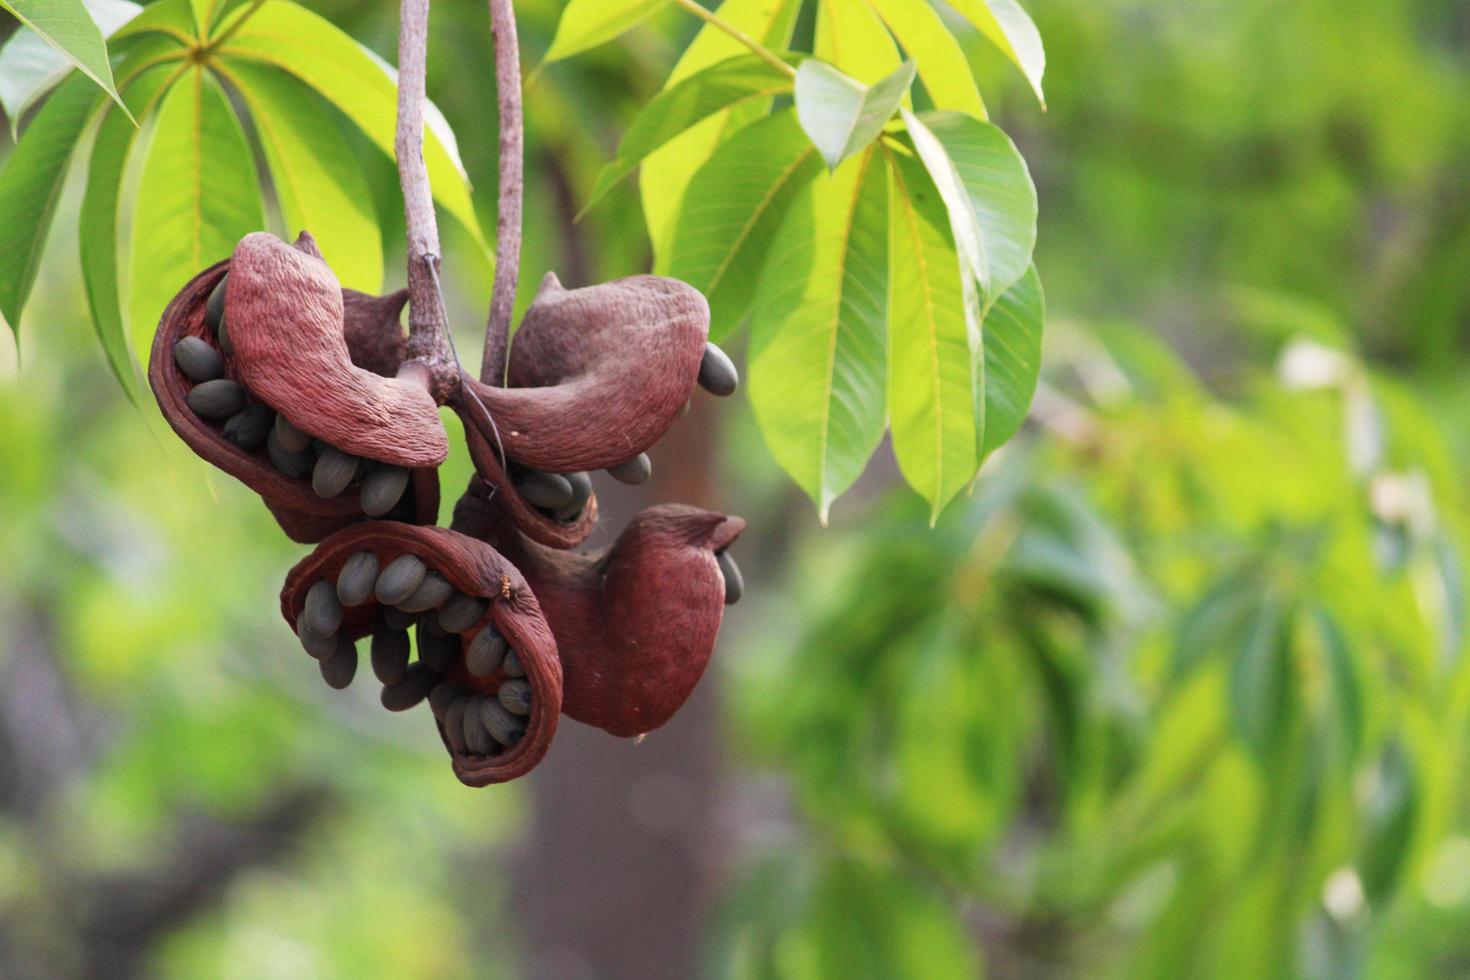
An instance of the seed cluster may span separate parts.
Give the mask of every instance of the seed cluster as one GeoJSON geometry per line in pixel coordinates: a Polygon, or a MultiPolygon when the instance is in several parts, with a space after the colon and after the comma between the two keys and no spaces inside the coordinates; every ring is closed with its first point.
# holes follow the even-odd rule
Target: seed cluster
{"type": "Polygon", "coordinates": [[[316,496],[329,500],[355,488],[363,513],[371,517],[400,516],[391,514],[405,499],[411,476],[409,469],[384,462],[364,459],[341,450],[304,431],[250,392],[243,383],[228,377],[224,353],[233,356],[224,309],[224,297],[229,278],[227,273],[211,293],[205,309],[205,322],[220,349],[202,337],[191,335],[178,340],[173,349],[175,364],[193,385],[187,396],[188,407],[202,419],[219,425],[223,438],[247,454],[261,455],[282,475],[294,480],[309,481],[316,496]]]}
{"type": "Polygon", "coordinates": [[[296,626],[304,650],[318,661],[323,680],[334,689],[346,689],[357,675],[358,653],[355,642],[342,630],[348,610],[361,609],[371,629],[370,658],[373,673],[382,685],[381,704],[390,711],[406,711],[427,699],[454,752],[476,756],[494,756],[520,743],[533,708],[532,687],[515,649],[490,619],[495,597],[470,596],[418,556],[404,552],[382,563],[377,552],[364,550],[353,553],[343,564],[335,580],[320,578],[308,588],[296,626]],[[473,689],[452,678],[457,664],[461,664],[473,689]],[[415,643],[410,643],[409,630],[416,631],[415,643]]]}

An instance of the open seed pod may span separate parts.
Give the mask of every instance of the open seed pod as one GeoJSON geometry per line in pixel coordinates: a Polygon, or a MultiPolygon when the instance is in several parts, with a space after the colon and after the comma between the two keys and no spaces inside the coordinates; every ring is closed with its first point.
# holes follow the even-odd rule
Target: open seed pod
{"type": "Polygon", "coordinates": [[[516,334],[509,361],[507,388],[466,381],[457,409],[464,420],[477,470],[502,498],[503,505],[522,532],[551,547],[570,548],[584,540],[594,524],[592,508],[549,506],[527,497],[526,484],[548,474],[577,474],[607,468],[630,483],[647,476],[647,458],[643,456],[679,417],[690,398],[709,354],[707,301],[696,289],[676,280],[651,276],[634,277],[583,289],[567,290],[549,273],[516,334]]]}
{"type": "Polygon", "coordinates": [[[708,665],[726,605],[739,597],[739,573],[727,551],[745,527],[743,519],[680,505],[662,505],[637,514],[608,550],[592,556],[546,548],[518,533],[488,499],[484,482],[476,480],[456,506],[454,529],[493,543],[520,568],[535,592],[556,639],[564,679],[563,711],[570,717],[618,736],[636,736],[662,727],[685,702],[708,665]]]}
{"type": "Polygon", "coordinates": [[[232,259],[212,266],[191,280],[167,307],[155,337],[149,367],[149,381],[167,422],[198,455],[244,482],[262,496],[288,536],[310,543],[368,516],[432,524],[438,509],[437,465],[447,453],[447,442],[433,401],[421,387],[373,372],[395,371],[402,358],[401,294],[377,297],[342,291],[305,234],[294,249],[267,235],[249,236],[232,259]]]}
{"type": "Polygon", "coordinates": [[[489,544],[449,530],[390,522],[373,522],[349,527],[328,538],[290,572],[281,595],[282,612],[310,654],[320,660],[323,677],[334,687],[346,687],[356,670],[355,640],[371,634],[373,672],[383,684],[383,706],[400,712],[428,700],[457,777],[470,787],[502,782],[524,775],[543,758],[554,736],[562,703],[562,672],[553,635],[536,598],[521,573],[489,544]],[[418,661],[409,664],[408,628],[417,629],[418,661]]]}

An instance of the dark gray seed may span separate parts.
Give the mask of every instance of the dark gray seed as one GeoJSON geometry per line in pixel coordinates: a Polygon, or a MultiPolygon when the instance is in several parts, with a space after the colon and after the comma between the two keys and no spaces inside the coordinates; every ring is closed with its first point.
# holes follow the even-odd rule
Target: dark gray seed
{"type": "Polygon", "coordinates": [[[308,632],[316,636],[327,636],[335,634],[340,627],[343,615],[343,607],[337,596],[335,585],[329,580],[323,579],[313,584],[307,593],[301,618],[308,632]]]}
{"type": "Polygon", "coordinates": [[[449,705],[464,693],[460,687],[449,682],[440,682],[430,693],[428,698],[431,711],[437,719],[442,720],[449,705]]]}
{"type": "Polygon", "coordinates": [[[410,658],[410,642],[407,632],[400,630],[377,628],[373,634],[371,644],[371,662],[376,677],[385,685],[395,684],[402,680],[406,674],[410,658]]]}
{"type": "Polygon", "coordinates": [[[384,607],[383,612],[383,622],[385,626],[394,629],[406,630],[412,627],[416,621],[416,616],[402,611],[394,607],[384,607]]]}
{"type": "Polygon", "coordinates": [[[522,721],[509,713],[498,701],[486,699],[480,707],[480,716],[484,726],[494,740],[502,745],[511,746],[518,742],[524,732],[524,726],[522,721]]]}
{"type": "Polygon", "coordinates": [[[570,523],[580,517],[593,491],[593,485],[590,475],[585,472],[578,472],[565,475],[573,487],[573,499],[565,506],[557,510],[555,516],[557,520],[563,523],[570,523]]]}
{"type": "Polygon", "coordinates": [[[425,616],[421,618],[420,623],[425,630],[437,637],[446,637],[450,635],[442,627],[439,623],[437,614],[429,616],[425,616]]]}
{"type": "Polygon", "coordinates": [[[493,625],[487,625],[470,640],[465,653],[467,671],[477,677],[488,677],[501,667],[509,644],[493,625]]]}
{"type": "Polygon", "coordinates": [[[463,754],[467,748],[464,736],[464,716],[469,703],[469,698],[459,698],[451,703],[445,712],[442,722],[446,737],[453,751],[463,754]]]}
{"type": "Polygon", "coordinates": [[[405,554],[395,559],[384,568],[377,580],[375,587],[375,596],[381,604],[395,606],[412,595],[424,579],[427,570],[422,562],[415,555],[405,554]]]}
{"type": "Polygon", "coordinates": [[[429,571],[412,594],[396,605],[404,612],[419,613],[441,606],[453,593],[453,586],[437,572],[429,571]]]}
{"type": "Polygon", "coordinates": [[[381,516],[387,513],[399,502],[407,488],[410,474],[408,470],[401,467],[386,465],[379,465],[370,469],[365,478],[360,493],[360,501],[363,511],[370,516],[381,516]]]}
{"type": "Polygon", "coordinates": [[[415,706],[426,698],[431,690],[439,683],[439,675],[418,664],[411,664],[403,679],[397,683],[383,688],[381,695],[381,704],[389,711],[399,712],[407,710],[415,706]]]}
{"type": "Polygon", "coordinates": [[[651,460],[646,452],[607,470],[608,474],[618,481],[628,485],[639,485],[645,482],[651,474],[651,460]]]}
{"type": "Polygon", "coordinates": [[[244,409],[246,404],[246,388],[237,382],[222,378],[198,384],[187,395],[187,404],[195,414],[205,419],[216,420],[226,419],[244,409]]]}
{"type": "Polygon", "coordinates": [[[314,467],[312,477],[313,490],[319,496],[325,498],[335,497],[345,490],[356,475],[361,463],[360,458],[330,446],[319,457],[314,467]]]}
{"type": "Polygon", "coordinates": [[[224,364],[217,350],[210,344],[201,338],[188,335],[176,343],[173,350],[176,363],[183,374],[197,384],[221,378],[224,374],[224,364]]]}
{"type": "Polygon", "coordinates": [[[447,671],[461,650],[457,638],[436,635],[429,631],[426,623],[421,623],[417,633],[419,661],[431,669],[441,673],[447,671]]]}
{"type": "Polygon", "coordinates": [[[323,659],[318,663],[323,678],[330,687],[337,690],[346,689],[354,679],[358,664],[357,652],[352,641],[345,637],[339,637],[336,650],[332,656],[323,659]]]}
{"type": "Polygon", "coordinates": [[[278,415],[275,424],[275,433],[282,447],[293,453],[300,453],[305,451],[311,446],[311,436],[297,428],[283,415],[278,415]]]}
{"type": "Polygon", "coordinates": [[[467,704],[463,720],[465,741],[469,751],[473,754],[485,756],[492,754],[495,750],[495,743],[482,720],[481,715],[482,708],[489,700],[483,697],[475,697],[467,704]]]}
{"type": "Polygon", "coordinates": [[[268,436],[272,429],[275,413],[269,406],[259,403],[249,405],[242,411],[230,417],[225,423],[222,433],[225,439],[245,451],[253,453],[265,445],[268,436]]]}
{"type": "Polygon", "coordinates": [[[276,469],[286,476],[293,479],[302,479],[311,473],[314,463],[310,452],[293,452],[287,449],[280,443],[277,430],[273,429],[267,438],[266,446],[269,457],[276,469]]]}
{"type": "Polygon", "coordinates": [[[480,621],[489,606],[484,601],[461,593],[457,593],[445,603],[439,612],[438,623],[443,630],[451,634],[461,634],[480,621]]]}
{"type": "Polygon", "coordinates": [[[218,342],[221,350],[227,354],[233,356],[234,350],[232,342],[230,338],[226,322],[221,318],[216,333],[218,342]]]}
{"type": "Polygon", "coordinates": [[[699,384],[716,396],[724,397],[733,394],[738,388],[738,373],[731,359],[715,344],[707,342],[698,375],[699,384]]]}
{"type": "Polygon", "coordinates": [[[354,607],[366,602],[371,595],[378,576],[379,564],[376,555],[371,552],[359,552],[351,556],[344,564],[336,583],[337,597],[344,607],[354,607]]]}
{"type": "Polygon", "coordinates": [[[726,551],[721,551],[716,555],[718,565],[724,579],[725,593],[724,601],[726,605],[732,605],[736,603],[742,598],[744,589],[743,577],[733,557],[726,551]]]}
{"type": "Polygon", "coordinates": [[[531,706],[531,689],[529,683],[522,679],[512,679],[504,682],[497,692],[498,700],[505,709],[514,715],[525,716],[530,714],[531,706]]]}
{"type": "Polygon", "coordinates": [[[526,676],[526,672],[515,650],[510,650],[506,654],[502,664],[502,668],[507,676],[511,678],[521,678],[526,676]]]}
{"type": "Polygon", "coordinates": [[[571,483],[563,475],[525,468],[516,479],[516,485],[521,494],[533,505],[553,510],[567,505],[573,497],[573,489],[571,483]]]}
{"type": "Polygon", "coordinates": [[[337,651],[337,637],[333,635],[320,636],[312,633],[306,627],[304,615],[298,622],[297,635],[303,647],[312,657],[320,660],[331,656],[337,651]]]}
{"type": "Polygon", "coordinates": [[[206,303],[205,314],[205,321],[211,329],[217,333],[224,321],[224,308],[226,288],[229,276],[227,272],[211,293],[206,303]]]}

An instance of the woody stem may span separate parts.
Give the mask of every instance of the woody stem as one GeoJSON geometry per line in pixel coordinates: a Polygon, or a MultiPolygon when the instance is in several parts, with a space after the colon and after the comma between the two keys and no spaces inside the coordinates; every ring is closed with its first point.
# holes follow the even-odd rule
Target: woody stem
{"type": "Polygon", "coordinates": [[[524,156],[522,83],[513,0],[488,0],[494,48],[499,117],[499,191],[497,233],[497,267],[486,333],[481,379],[487,386],[504,384],[507,350],[519,276],[524,182],[524,156]]]}

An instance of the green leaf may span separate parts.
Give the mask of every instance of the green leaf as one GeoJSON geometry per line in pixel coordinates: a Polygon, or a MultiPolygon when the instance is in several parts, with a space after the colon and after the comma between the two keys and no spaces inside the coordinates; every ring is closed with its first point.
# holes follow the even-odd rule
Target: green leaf
{"type": "Polygon", "coordinates": [[[221,74],[237,88],[247,104],[269,168],[290,237],[302,229],[311,231],[332,269],[346,287],[375,294],[382,287],[383,269],[382,239],[370,191],[345,137],[316,94],[294,76],[270,67],[241,61],[220,67],[221,74]]]}
{"type": "Polygon", "coordinates": [[[947,0],[950,6],[972,24],[1023,72],[1041,104],[1045,107],[1045,98],[1042,85],[1046,62],[1046,58],[1040,34],[1028,14],[1013,0],[947,0]]]}
{"type": "Polygon", "coordinates": [[[47,236],[73,154],[88,121],[103,101],[90,79],[74,74],[57,90],[36,115],[0,171],[0,283],[0,311],[18,337],[21,316],[35,280],[47,236]]]}
{"type": "Polygon", "coordinates": [[[1353,760],[1363,745],[1364,712],[1362,679],[1348,637],[1328,610],[1319,607],[1314,617],[1319,632],[1331,694],[1331,710],[1347,760],[1353,760]]]}
{"type": "Polygon", "coordinates": [[[871,0],[873,6],[910,57],[916,61],[918,73],[935,107],[942,110],[954,110],[984,119],[988,115],[963,49],[928,0],[871,0]]]}
{"type": "MultiPolygon", "coordinates": [[[[640,165],[639,184],[645,220],[659,267],[667,264],[681,202],[691,179],[720,142],[766,113],[766,103],[756,99],[713,115],[648,156],[640,165]]],[[[788,46],[801,0],[727,0],[716,10],[720,18],[769,48],[779,50],[788,46]]],[[[682,55],[664,86],[670,88],[705,68],[749,51],[739,42],[712,25],[705,25],[682,55]]]]}
{"type": "Polygon", "coordinates": [[[1288,623],[1278,600],[1268,595],[1264,597],[1250,618],[1243,645],[1236,654],[1231,666],[1230,687],[1231,717],[1237,734],[1249,749],[1259,757],[1269,756],[1273,742],[1286,734],[1283,723],[1288,707],[1290,675],[1288,623]]]}
{"type": "MultiPolygon", "coordinates": [[[[58,84],[72,68],[72,63],[32,29],[22,27],[13,34],[0,50],[0,107],[9,119],[12,139],[17,137],[20,119],[41,98],[58,84]]],[[[82,0],[104,37],[108,37],[138,14],[144,8],[130,0],[82,0]]]]}
{"type": "Polygon", "coordinates": [[[978,283],[982,293],[988,297],[991,292],[990,265],[986,255],[985,242],[980,232],[979,224],[959,171],[941,143],[917,117],[905,109],[902,117],[914,148],[925,167],[933,184],[946,208],[951,232],[963,264],[978,283]]]}
{"type": "Polygon", "coordinates": [[[1364,891],[1370,902],[1378,903],[1391,893],[1402,872],[1406,857],[1412,846],[1420,793],[1412,760],[1401,742],[1395,737],[1385,747],[1374,771],[1364,817],[1363,844],[1358,864],[1364,891]]]}
{"type": "Polygon", "coordinates": [[[821,0],[818,6],[813,52],[817,58],[837,67],[846,74],[865,84],[876,83],[898,69],[902,60],[896,45],[868,0],[821,0]]]}
{"type": "Polygon", "coordinates": [[[264,228],[264,207],[251,147],[221,87],[203,68],[195,67],[168,91],[160,106],[151,142],[146,151],[133,208],[129,315],[131,336],[136,350],[147,350],[157,322],[167,304],[188,279],[212,263],[229,256],[242,236],[264,228]]]}
{"type": "Polygon", "coordinates": [[[714,156],[695,174],[673,241],[670,263],[659,271],[694,285],[708,298],[711,310],[711,338],[718,341],[729,335],[749,313],[766,260],[795,195],[823,169],[816,152],[789,109],[756,123],[721,145],[714,156]]]}
{"type": "Polygon", "coordinates": [[[795,99],[798,117],[803,128],[821,153],[831,171],[874,141],[898,109],[914,78],[915,64],[908,60],[896,71],[872,86],[867,86],[817,59],[808,59],[800,66],[795,84],[795,99]]]}
{"type": "Polygon", "coordinates": [[[222,0],[189,0],[195,26],[201,39],[210,37],[211,28],[222,4],[222,0]]]}
{"type": "Polygon", "coordinates": [[[1041,364],[1045,301],[1040,279],[1034,265],[992,306],[983,323],[983,342],[985,357],[985,419],[982,459],[1012,439],[1026,418],[1035,392],[1041,364]]]}
{"type": "Polygon", "coordinates": [[[648,18],[669,4],[670,0],[571,0],[565,7],[552,43],[545,57],[547,63],[555,62],[609,42],[648,18]]]}
{"type": "Polygon", "coordinates": [[[145,7],[142,13],[116,32],[114,40],[119,41],[145,34],[159,34],[173,39],[186,46],[192,46],[197,43],[191,7],[188,0],[161,0],[145,7]]]}
{"type": "Polygon", "coordinates": [[[976,301],[952,237],[947,208],[920,160],[888,149],[891,174],[889,296],[889,399],[894,451],[904,477],[931,505],[931,522],[977,472],[984,438],[984,354],[976,301]]]}
{"type": "Polygon", "coordinates": [[[733,58],[706,69],[665,90],[648,103],[633,121],[619,146],[617,157],[602,169],[587,203],[582,210],[583,215],[648,155],[710,116],[753,98],[769,98],[791,90],[791,79],[754,55],[733,58]]]}
{"type": "Polygon", "coordinates": [[[106,44],[102,32],[92,18],[82,0],[0,0],[0,8],[6,9],[118,102],[122,104],[115,87],[106,44]]]}
{"type": "MultiPolygon", "coordinates": [[[[268,3],[255,12],[220,50],[228,65],[243,58],[273,65],[296,76],[338,108],[392,159],[396,116],[396,75],[370,52],[325,19],[292,3],[268,3]]],[[[486,240],[472,204],[469,182],[456,150],[452,133],[437,110],[426,112],[425,160],[436,201],[466,229],[488,260],[493,260],[493,252],[486,240]]],[[[234,22],[228,16],[222,22],[222,29],[234,22]]],[[[232,16],[244,16],[247,8],[232,16]]]]}
{"type": "Polygon", "coordinates": [[[993,124],[952,112],[928,112],[919,119],[943,148],[970,201],[986,265],[987,303],[1007,289],[1030,269],[1037,236],[1038,202],[1036,192],[1025,161],[1008,136],[993,124]]]}
{"type": "Polygon", "coordinates": [[[882,437],[885,422],[884,379],[886,251],[886,177],[876,150],[851,159],[831,175],[819,172],[800,189],[774,244],[760,284],[753,318],[749,374],[751,400],[759,425],[777,461],[816,503],[824,523],[832,501],[855,481],[882,437]]]}
{"type": "MultiPolygon", "coordinates": [[[[142,388],[135,357],[128,339],[120,300],[118,244],[120,212],[120,193],[129,155],[139,131],[126,116],[112,108],[104,116],[93,146],[79,222],[79,245],[83,282],[95,330],[111,369],[133,404],[140,405],[142,388]]],[[[172,80],[180,68],[161,64],[145,71],[131,84],[124,80],[123,95],[137,119],[142,119],[167,82],[172,80]]]]}

